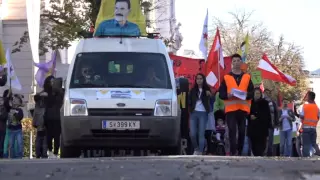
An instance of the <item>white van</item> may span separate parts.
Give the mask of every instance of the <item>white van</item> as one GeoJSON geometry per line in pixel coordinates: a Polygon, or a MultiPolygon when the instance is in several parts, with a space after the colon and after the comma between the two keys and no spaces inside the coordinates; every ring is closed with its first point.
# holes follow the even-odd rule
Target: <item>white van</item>
{"type": "Polygon", "coordinates": [[[61,135],[61,158],[74,157],[80,157],[80,148],[136,148],[149,149],[154,148],[163,150],[170,154],[180,154],[180,109],[177,100],[176,88],[174,74],[170,58],[163,42],[159,39],[125,38],[94,38],[81,40],[78,45],[73,59],[69,68],[65,86],[64,106],[62,110],[61,119],[62,134],[61,135]]]}

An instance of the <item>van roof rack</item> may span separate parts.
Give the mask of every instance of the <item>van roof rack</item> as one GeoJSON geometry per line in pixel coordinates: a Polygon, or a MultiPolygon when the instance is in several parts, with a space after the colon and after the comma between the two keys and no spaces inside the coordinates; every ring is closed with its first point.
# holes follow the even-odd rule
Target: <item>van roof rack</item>
{"type": "Polygon", "coordinates": [[[141,36],[136,36],[120,35],[107,35],[93,36],[93,33],[86,37],[87,38],[135,38],[144,37],[150,39],[159,39],[160,37],[160,33],[147,33],[147,35],[141,36]]]}
{"type": "Polygon", "coordinates": [[[159,39],[160,37],[160,33],[147,33],[147,38],[152,39],[159,39]]]}

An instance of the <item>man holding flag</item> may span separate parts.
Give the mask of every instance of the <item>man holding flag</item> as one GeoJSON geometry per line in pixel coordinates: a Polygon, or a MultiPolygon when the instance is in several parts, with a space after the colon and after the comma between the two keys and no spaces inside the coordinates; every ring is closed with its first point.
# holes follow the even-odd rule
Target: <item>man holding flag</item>
{"type": "Polygon", "coordinates": [[[246,124],[246,119],[250,111],[251,101],[253,97],[254,87],[249,74],[242,72],[241,67],[242,61],[242,57],[238,54],[234,54],[232,57],[232,70],[229,74],[225,75],[221,83],[219,90],[219,95],[222,100],[224,100],[225,110],[226,116],[226,120],[229,132],[230,148],[231,156],[240,155],[242,151],[244,145],[246,124]],[[237,131],[238,133],[238,140],[237,137],[237,131]]]}

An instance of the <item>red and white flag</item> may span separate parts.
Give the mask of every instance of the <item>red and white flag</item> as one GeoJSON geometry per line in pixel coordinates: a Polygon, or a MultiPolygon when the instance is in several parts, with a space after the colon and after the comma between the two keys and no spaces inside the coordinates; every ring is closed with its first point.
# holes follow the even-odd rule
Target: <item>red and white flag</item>
{"type": "Polygon", "coordinates": [[[220,36],[219,29],[217,29],[213,44],[208,56],[208,58],[206,64],[206,79],[208,84],[213,87],[218,85],[219,87],[219,78],[223,77],[224,73],[225,65],[224,59],[222,51],[222,46],[220,36]]]}
{"type": "Polygon", "coordinates": [[[263,54],[262,58],[259,62],[258,69],[261,70],[262,77],[265,79],[267,79],[272,80],[277,82],[281,82],[294,86],[296,85],[296,79],[295,79],[291,76],[280,71],[276,66],[271,63],[266,54],[263,54]]]}

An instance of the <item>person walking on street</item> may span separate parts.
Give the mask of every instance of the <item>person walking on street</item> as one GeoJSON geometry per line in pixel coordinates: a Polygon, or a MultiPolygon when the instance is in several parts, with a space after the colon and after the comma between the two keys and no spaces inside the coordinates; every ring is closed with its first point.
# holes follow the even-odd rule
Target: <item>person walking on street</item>
{"type": "MultiPolygon", "coordinates": [[[[49,158],[55,158],[58,156],[60,145],[61,124],[60,115],[60,110],[63,104],[63,101],[64,93],[62,88],[58,89],[52,87],[55,78],[53,76],[49,76],[45,79],[44,84],[44,89],[42,93],[42,96],[44,96],[44,107],[45,105],[44,121],[46,130],[47,140],[48,149],[49,153],[48,154],[49,158]],[[54,147],[52,142],[52,141],[54,141],[54,147]]],[[[36,102],[37,101],[41,99],[40,94],[34,97],[36,102]]]]}
{"type": "Polygon", "coordinates": [[[35,108],[33,112],[33,127],[37,129],[36,138],[35,149],[36,147],[36,158],[48,158],[47,151],[48,150],[47,145],[47,133],[44,121],[45,107],[44,101],[44,97],[46,97],[49,95],[45,92],[39,92],[35,97],[35,108]]]}
{"type": "Polygon", "coordinates": [[[8,113],[10,109],[9,106],[8,96],[9,94],[9,90],[5,90],[1,99],[0,108],[0,159],[3,158],[4,158],[4,150],[5,138],[7,133],[6,131],[7,127],[8,113]]]}
{"type": "Polygon", "coordinates": [[[271,90],[267,89],[265,89],[264,92],[264,98],[268,101],[269,105],[270,113],[271,117],[270,115],[271,120],[268,122],[272,123],[270,125],[268,138],[267,149],[267,156],[273,156],[273,145],[274,129],[278,127],[279,125],[278,111],[278,107],[276,103],[276,102],[271,99],[272,95],[272,94],[271,90]]]}
{"type": "Polygon", "coordinates": [[[260,88],[256,88],[254,92],[254,101],[252,102],[249,119],[248,124],[248,131],[247,131],[249,139],[250,139],[252,152],[254,156],[263,156],[267,145],[267,140],[269,133],[269,129],[271,122],[269,103],[266,99],[263,98],[261,89],[260,88]]]}
{"type": "Polygon", "coordinates": [[[8,116],[8,120],[9,140],[9,157],[12,158],[19,158],[19,159],[23,158],[23,139],[22,124],[21,122],[24,116],[23,111],[21,108],[23,101],[21,97],[19,95],[15,94],[10,101],[11,105],[10,110],[8,116]],[[14,147],[16,146],[17,148],[14,147]]]}
{"type": "Polygon", "coordinates": [[[284,156],[291,157],[292,153],[292,133],[293,123],[295,120],[295,118],[293,110],[288,108],[288,100],[286,99],[284,99],[282,105],[283,103],[283,106],[281,110],[279,112],[280,132],[280,156],[284,156]]]}
{"type": "Polygon", "coordinates": [[[196,77],[194,86],[191,90],[189,96],[189,102],[191,115],[190,116],[190,136],[193,148],[194,148],[194,155],[203,155],[204,153],[206,141],[205,138],[205,132],[207,124],[208,119],[208,115],[211,110],[214,109],[210,107],[210,103],[211,93],[210,89],[203,74],[200,73],[196,75],[196,77]],[[199,138],[198,140],[196,139],[199,138]]]}
{"type": "Polygon", "coordinates": [[[253,96],[254,87],[249,74],[243,73],[241,69],[242,59],[239,54],[234,54],[232,57],[232,70],[229,74],[225,75],[219,89],[219,96],[224,102],[226,116],[226,120],[229,133],[230,149],[232,155],[240,155],[242,151],[244,143],[245,137],[246,123],[246,119],[250,112],[250,107],[253,96]],[[237,137],[237,131],[238,133],[238,140],[237,137]],[[240,97],[244,95],[246,97],[240,97]]]}
{"type": "Polygon", "coordinates": [[[320,115],[320,111],[318,106],[317,106],[315,102],[315,98],[316,94],[314,92],[310,91],[308,94],[307,98],[308,104],[304,104],[302,110],[300,114],[300,116],[302,123],[302,137],[303,147],[302,151],[303,157],[309,157],[310,155],[310,148],[311,146],[316,150],[315,155],[320,155],[320,151],[318,145],[316,144],[317,132],[316,128],[319,120],[320,115]]]}

